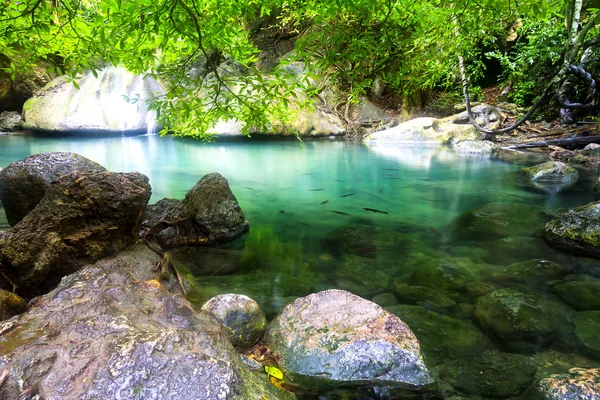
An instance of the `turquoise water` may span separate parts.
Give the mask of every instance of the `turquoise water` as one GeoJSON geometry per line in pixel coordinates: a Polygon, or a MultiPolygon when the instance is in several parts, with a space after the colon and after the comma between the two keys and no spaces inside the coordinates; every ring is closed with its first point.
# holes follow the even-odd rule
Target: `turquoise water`
{"type": "MultiPolygon", "coordinates": [[[[513,173],[533,162],[459,156],[446,147],[406,146],[399,148],[371,147],[340,141],[244,141],[204,144],[191,140],[153,136],[121,137],[64,137],[0,136],[0,167],[39,152],[72,151],[91,159],[114,171],[138,171],[148,176],[153,189],[152,202],[167,197],[180,199],[205,173],[218,172],[226,177],[250,224],[250,232],[228,246],[224,256],[228,267],[199,265],[181,259],[179,266],[194,283],[189,298],[199,305],[215,294],[233,292],[246,294],[257,300],[270,318],[286,304],[301,296],[327,288],[343,288],[388,307],[410,325],[421,342],[428,365],[434,370],[462,357],[507,351],[507,344],[478,326],[471,315],[477,296],[471,286],[485,284],[498,288],[519,286],[538,293],[554,295],[551,288],[528,281],[508,283],[497,275],[510,264],[542,257],[565,265],[579,274],[591,274],[600,271],[595,261],[575,258],[546,246],[539,234],[548,215],[560,208],[579,206],[592,201],[589,178],[584,175],[580,184],[566,191],[541,191],[520,185],[513,173]],[[465,219],[457,219],[461,214],[492,203],[510,203],[517,211],[509,216],[517,221],[501,235],[463,234],[465,219]],[[469,274],[444,276],[448,271],[436,266],[444,264],[469,274]],[[534,210],[540,210],[540,219],[528,219],[534,210]]],[[[580,347],[558,339],[553,344],[527,355],[538,368],[537,377],[575,367],[598,366],[580,347]]],[[[468,396],[480,389],[462,389],[468,396]]],[[[0,213],[0,228],[8,226],[0,213]]]]}

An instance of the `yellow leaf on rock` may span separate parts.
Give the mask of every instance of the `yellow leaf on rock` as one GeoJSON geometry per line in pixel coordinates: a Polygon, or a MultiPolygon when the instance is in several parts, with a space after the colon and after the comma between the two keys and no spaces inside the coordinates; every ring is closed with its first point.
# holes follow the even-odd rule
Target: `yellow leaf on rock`
{"type": "Polygon", "coordinates": [[[264,366],[265,370],[269,376],[271,376],[280,380],[283,380],[283,374],[281,370],[275,367],[269,366],[264,366]]]}

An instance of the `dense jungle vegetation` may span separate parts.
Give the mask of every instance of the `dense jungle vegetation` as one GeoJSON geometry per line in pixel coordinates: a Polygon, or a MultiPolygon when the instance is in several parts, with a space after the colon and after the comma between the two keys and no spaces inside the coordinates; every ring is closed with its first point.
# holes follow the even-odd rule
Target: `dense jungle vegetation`
{"type": "MultiPolygon", "coordinates": [[[[165,95],[154,100],[150,106],[157,110],[161,123],[174,133],[202,138],[216,122],[234,117],[244,122],[246,130],[261,129],[268,121],[292,118],[287,105],[300,86],[310,87],[316,95],[329,81],[346,93],[343,102],[355,102],[360,96],[376,92],[408,103],[425,91],[437,90],[446,93],[433,105],[460,100],[461,81],[469,75],[471,82],[503,83],[509,100],[522,105],[531,104],[549,83],[548,94],[558,93],[570,65],[579,65],[593,75],[595,68],[599,13],[597,1],[567,0],[458,0],[452,1],[430,0],[252,0],[246,1],[226,0],[6,0],[0,3],[0,49],[5,71],[14,78],[43,60],[58,74],[67,74],[75,86],[79,74],[86,69],[97,70],[107,63],[124,66],[130,70],[159,78],[168,89],[165,95]],[[260,55],[284,42],[292,44],[285,55],[272,51],[275,62],[261,63],[260,55]],[[306,65],[303,74],[293,67],[299,61],[306,65]]],[[[583,103],[594,103],[592,90],[571,87],[583,103]]]]}

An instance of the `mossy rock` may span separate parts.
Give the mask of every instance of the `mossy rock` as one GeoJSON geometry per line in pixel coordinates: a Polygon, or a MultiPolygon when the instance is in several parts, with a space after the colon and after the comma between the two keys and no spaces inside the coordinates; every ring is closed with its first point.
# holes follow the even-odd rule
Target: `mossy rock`
{"type": "Polygon", "coordinates": [[[550,161],[545,163],[522,169],[521,174],[533,182],[542,183],[552,183],[564,185],[571,185],[578,181],[579,175],[576,169],[564,163],[556,161],[550,161]]]}
{"type": "Polygon", "coordinates": [[[414,271],[408,282],[411,285],[428,287],[437,290],[444,290],[450,292],[457,292],[462,291],[466,283],[475,279],[474,271],[478,270],[478,266],[473,263],[467,258],[459,258],[447,257],[434,259],[414,271]]]}
{"type": "Polygon", "coordinates": [[[392,286],[392,290],[396,298],[403,304],[417,304],[429,307],[434,310],[449,309],[456,307],[456,302],[439,290],[421,286],[413,286],[403,283],[397,283],[392,286]]]}
{"type": "Polygon", "coordinates": [[[600,202],[594,202],[577,208],[559,212],[555,216],[551,221],[546,224],[544,231],[544,236],[550,245],[572,253],[588,255],[596,258],[600,258],[600,202]]]}
{"type": "Polygon", "coordinates": [[[423,306],[411,305],[395,305],[397,306],[386,307],[386,309],[407,323],[419,340],[428,365],[436,365],[443,362],[449,358],[459,358],[479,354],[494,347],[490,340],[474,325],[468,320],[461,319],[427,310],[423,306]]]}
{"type": "Polygon", "coordinates": [[[533,353],[550,345],[554,340],[562,338],[562,334],[568,330],[567,318],[573,312],[569,307],[547,296],[510,288],[497,290],[477,299],[473,315],[477,323],[485,330],[490,332],[508,349],[516,352],[533,353]]]}
{"type": "Polygon", "coordinates": [[[538,382],[532,390],[529,398],[532,400],[595,400],[600,399],[600,368],[594,368],[586,369],[582,368],[572,368],[567,373],[551,375],[538,382]]]}
{"type": "Polygon", "coordinates": [[[327,234],[323,240],[323,245],[331,252],[339,255],[352,254],[364,257],[375,258],[382,252],[401,252],[409,247],[412,243],[409,235],[387,228],[368,225],[345,225],[327,234]]]}
{"type": "Polygon", "coordinates": [[[566,266],[542,259],[533,259],[523,262],[512,264],[499,273],[494,274],[491,278],[495,281],[503,283],[506,286],[511,285],[515,286],[534,287],[545,287],[550,282],[563,278],[570,270],[566,266]]]}
{"type": "Polygon", "coordinates": [[[573,321],[575,325],[575,335],[578,341],[581,351],[587,355],[597,360],[600,360],[600,311],[582,311],[574,314],[573,317],[573,321]]]}
{"type": "Polygon", "coordinates": [[[27,303],[24,299],[19,296],[15,294],[2,289],[0,289],[0,321],[6,320],[11,317],[26,312],[28,307],[27,303]]]}
{"type": "Polygon", "coordinates": [[[454,360],[442,365],[439,370],[440,378],[461,392],[471,396],[483,396],[487,398],[506,398],[518,396],[534,382],[537,368],[528,357],[516,354],[500,353],[485,353],[480,355],[454,360]]]}
{"type": "Polygon", "coordinates": [[[572,306],[578,310],[600,310],[600,280],[572,280],[572,281],[561,283],[554,286],[554,289],[563,301],[572,306]]]}
{"type": "Polygon", "coordinates": [[[387,291],[390,285],[391,280],[389,276],[369,263],[370,260],[352,255],[347,255],[342,260],[336,270],[336,283],[341,288],[362,297],[369,297],[387,291]]]}

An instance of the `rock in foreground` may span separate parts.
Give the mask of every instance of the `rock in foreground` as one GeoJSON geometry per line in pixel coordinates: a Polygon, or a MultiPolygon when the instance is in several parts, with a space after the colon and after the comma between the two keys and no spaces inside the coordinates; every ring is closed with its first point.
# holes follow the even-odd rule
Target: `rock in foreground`
{"type": "Polygon", "coordinates": [[[568,373],[552,375],[541,380],[532,391],[531,399],[535,400],[595,400],[600,399],[600,368],[592,369],[572,368],[568,373]]]}
{"type": "Polygon", "coordinates": [[[66,152],[54,152],[32,155],[22,160],[11,163],[4,169],[0,171],[0,199],[6,211],[6,216],[10,225],[14,226],[28,214],[41,201],[52,182],[61,176],[76,171],[105,172],[105,168],[98,164],[78,154],[66,152]]]}
{"type": "Polygon", "coordinates": [[[141,245],[112,258],[101,260],[64,279],[56,289],[40,298],[27,314],[0,324],[0,370],[4,371],[0,395],[1,399],[18,399],[24,392],[28,394],[26,398],[113,399],[226,399],[231,400],[264,399],[294,399],[293,395],[277,389],[246,369],[232,347],[222,326],[208,314],[196,311],[186,299],[168,292],[169,283],[156,281],[154,269],[160,258],[141,245]]]}
{"type": "Polygon", "coordinates": [[[49,186],[43,199],[22,221],[0,237],[0,267],[5,277],[9,278],[17,287],[20,294],[30,296],[41,294],[54,287],[62,277],[71,273],[88,264],[121,250],[135,240],[134,228],[151,195],[151,190],[146,176],[135,173],[89,172],[74,172],[59,178],[49,186]]]}
{"type": "Polygon", "coordinates": [[[301,298],[286,307],[268,326],[265,341],[272,351],[280,356],[279,362],[293,382],[311,387],[330,386],[354,383],[359,384],[368,383],[381,386],[396,385],[417,391],[431,384],[433,380],[423,361],[418,341],[408,326],[397,317],[371,302],[343,290],[327,290],[301,298]]]}

